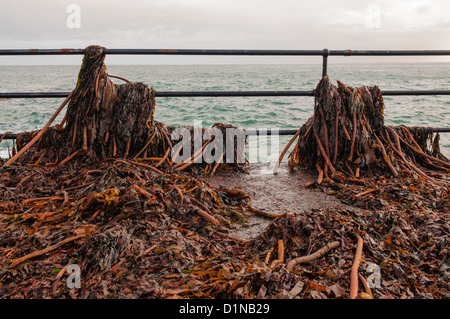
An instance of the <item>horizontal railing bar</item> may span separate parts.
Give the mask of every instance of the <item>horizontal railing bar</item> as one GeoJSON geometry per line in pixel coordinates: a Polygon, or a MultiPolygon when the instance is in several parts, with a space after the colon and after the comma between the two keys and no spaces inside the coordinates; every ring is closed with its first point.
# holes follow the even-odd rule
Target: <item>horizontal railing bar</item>
{"type": "Polygon", "coordinates": [[[5,93],[0,93],[0,98],[6,99],[15,98],[63,98],[67,97],[70,93],[71,92],[3,92],[5,93]]]}
{"type": "MultiPolygon", "coordinates": [[[[159,97],[254,97],[271,96],[275,97],[286,96],[314,96],[314,90],[296,91],[291,91],[156,91],[156,96],[159,97]]],[[[66,98],[71,92],[0,92],[0,98],[4,99],[15,98],[66,98]]],[[[382,92],[383,96],[432,95],[450,95],[450,90],[387,90],[382,92]]]]}
{"type": "MultiPolygon", "coordinates": [[[[259,129],[254,129],[256,130],[245,130],[247,136],[248,135],[272,135],[271,129],[265,130],[264,128],[263,130],[259,129]]],[[[282,129],[278,130],[278,135],[293,135],[297,133],[298,129],[282,129]]],[[[450,133],[450,128],[446,128],[426,127],[422,127],[425,128],[430,129],[434,132],[439,133],[450,133]]],[[[277,134],[277,131],[274,131],[274,134],[277,134]]]]}
{"type": "Polygon", "coordinates": [[[385,96],[401,96],[422,95],[450,95],[450,90],[384,90],[386,91],[382,91],[382,95],[385,96]]]}
{"type": "MultiPolygon", "coordinates": [[[[16,139],[18,134],[14,134],[10,133],[12,134],[8,134],[2,139],[5,140],[12,139],[16,139]]],[[[1,133],[0,132],[0,137],[1,137],[5,134],[1,133]]]]}
{"type": "Polygon", "coordinates": [[[80,55],[84,54],[84,49],[1,49],[0,51],[0,55],[80,55]]]}
{"type": "MultiPolygon", "coordinates": [[[[268,129],[247,129],[249,130],[243,129],[245,130],[245,134],[249,136],[262,135],[272,135],[272,130],[274,134],[275,135],[279,135],[284,136],[289,135],[293,135],[299,130],[297,129],[280,129],[276,130],[268,129]]],[[[422,127],[426,129],[430,129],[434,132],[439,133],[450,133],[450,128],[444,128],[426,127],[422,127]]],[[[12,139],[16,139],[18,135],[19,134],[14,134],[10,133],[12,134],[7,134],[4,138],[4,140],[12,139]]],[[[0,137],[1,137],[5,134],[1,133],[0,132],[0,137]]]]}
{"type": "Polygon", "coordinates": [[[446,55],[450,55],[450,50],[329,50],[329,55],[340,56],[425,56],[446,55]]]}
{"type": "MultiPolygon", "coordinates": [[[[262,135],[272,135],[272,129],[247,129],[249,130],[245,130],[245,134],[249,136],[262,135]]],[[[297,129],[280,129],[278,130],[274,130],[274,134],[277,135],[293,135],[299,130],[297,129]]]]}
{"type": "MultiPolygon", "coordinates": [[[[314,91],[309,91],[156,91],[156,96],[159,97],[238,97],[255,96],[253,97],[262,96],[314,96],[314,91]]],[[[0,98],[66,98],[71,92],[5,92],[0,94],[0,98]]]]}
{"type": "MultiPolygon", "coordinates": [[[[271,55],[275,56],[282,55],[323,55],[323,50],[234,50],[212,49],[105,49],[103,53],[111,55],[271,55]]],[[[84,54],[84,49],[5,49],[0,51],[0,55],[80,55],[84,54]]]]}
{"type": "Polygon", "coordinates": [[[105,49],[105,54],[126,55],[130,54],[141,55],[223,55],[228,56],[230,55],[253,56],[319,56],[323,55],[323,50],[245,50],[239,49],[235,50],[231,49],[105,49]]]}
{"type": "Polygon", "coordinates": [[[314,90],[308,91],[156,91],[156,96],[159,97],[246,97],[279,96],[314,96],[314,90]]]}
{"type": "MultiPolygon", "coordinates": [[[[422,56],[445,55],[450,55],[450,50],[325,50],[257,50],[235,49],[109,49],[105,48],[104,53],[111,55],[244,55],[277,56],[321,56],[325,55],[342,56],[422,56]]],[[[84,49],[4,49],[0,50],[0,55],[80,55],[84,54],[84,49]]]]}

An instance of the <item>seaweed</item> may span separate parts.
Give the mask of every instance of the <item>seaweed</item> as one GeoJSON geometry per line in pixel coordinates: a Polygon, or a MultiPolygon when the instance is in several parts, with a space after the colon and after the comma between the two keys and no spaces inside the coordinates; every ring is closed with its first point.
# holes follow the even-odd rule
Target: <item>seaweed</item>
{"type": "Polygon", "coordinates": [[[396,177],[400,175],[406,175],[424,178],[436,184],[439,183],[433,177],[426,173],[425,169],[439,170],[448,173],[450,168],[450,162],[439,150],[439,133],[434,136],[432,129],[426,128],[399,126],[385,126],[384,121],[384,103],[381,90],[377,86],[349,87],[338,81],[338,86],[333,85],[329,80],[328,76],[324,76],[315,89],[315,98],[314,115],[301,127],[288,144],[282,154],[274,171],[276,171],[288,148],[296,141],[294,149],[289,155],[288,163],[291,170],[299,166],[318,171],[317,184],[333,180],[337,182],[344,181],[362,182],[361,178],[384,177],[396,177]]]}
{"type": "MultiPolygon", "coordinates": [[[[202,155],[213,137],[203,140],[197,154],[176,163],[177,150],[171,135],[176,128],[154,120],[155,91],[144,84],[128,82],[119,86],[112,83],[103,63],[104,56],[102,47],[90,46],[86,51],[76,87],[58,110],[69,104],[62,124],[51,126],[52,120],[40,131],[18,133],[17,150],[9,160],[0,163],[0,298],[265,298],[343,299],[348,298],[428,298],[445,299],[450,297],[449,228],[448,161],[439,151],[439,136],[424,128],[390,127],[384,125],[382,93],[377,87],[350,88],[340,83],[335,88],[325,76],[316,88],[315,113],[299,130],[289,144],[296,143],[288,162],[291,169],[298,167],[315,171],[318,180],[305,186],[339,198],[353,208],[331,207],[275,214],[252,207],[252,196],[271,196],[267,194],[250,195],[239,187],[214,187],[201,176],[245,169],[245,163],[238,162],[237,141],[233,137],[234,161],[225,163],[224,154],[218,154],[214,163],[195,163],[195,158],[202,155]],[[254,214],[271,219],[270,225],[261,233],[249,239],[237,237],[233,230],[246,228],[248,217],[254,214]],[[80,269],[80,285],[70,286],[74,265],[80,269]]],[[[213,126],[222,132],[233,125],[218,123],[213,126]]],[[[190,136],[194,135],[195,127],[186,127],[190,136]]]]}
{"type": "Polygon", "coordinates": [[[210,130],[216,129],[220,131],[226,145],[228,137],[226,130],[230,128],[238,129],[231,124],[215,123],[211,129],[203,128],[169,126],[154,120],[156,91],[142,82],[132,82],[116,76],[127,83],[117,85],[111,80],[104,62],[105,56],[103,47],[93,46],[86,47],[76,86],[65,101],[61,105],[43,129],[30,132],[24,132],[17,135],[17,153],[4,164],[10,165],[15,162],[31,164],[63,165],[69,161],[99,162],[112,158],[118,158],[149,161],[158,157],[178,170],[203,168],[205,173],[213,173],[219,168],[228,167],[245,170],[246,163],[242,143],[235,136],[233,141],[229,141],[234,149],[234,158],[228,160],[224,151],[220,154],[215,154],[215,149],[209,151],[207,144],[213,145],[216,137],[210,130]],[[171,134],[178,128],[184,128],[190,132],[189,143],[194,151],[193,155],[181,160],[179,154],[180,149],[173,149],[182,138],[171,134]],[[52,122],[67,103],[67,109],[62,123],[51,126],[52,122]],[[194,146],[196,129],[200,129],[201,152],[197,152],[194,146]],[[212,153],[215,161],[197,160],[204,157],[207,150],[212,153]]]}

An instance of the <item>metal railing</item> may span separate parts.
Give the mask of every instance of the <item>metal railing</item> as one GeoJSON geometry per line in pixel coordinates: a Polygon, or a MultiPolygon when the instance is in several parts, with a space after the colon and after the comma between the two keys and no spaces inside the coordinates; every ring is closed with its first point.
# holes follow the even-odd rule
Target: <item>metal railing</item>
{"type": "MultiPolygon", "coordinates": [[[[108,55],[205,55],[228,56],[322,56],[322,76],[327,74],[329,56],[446,56],[450,56],[450,50],[330,50],[326,49],[320,50],[234,50],[212,49],[105,49],[104,53],[108,55]]],[[[156,91],[156,97],[255,97],[270,96],[275,97],[298,96],[314,96],[314,90],[298,91],[291,90],[289,91],[156,91]]],[[[0,56],[29,55],[84,55],[84,49],[0,49],[0,56]]],[[[0,98],[66,98],[71,92],[0,92],[0,98]]],[[[450,90],[387,90],[383,92],[383,96],[432,95],[450,95],[450,90]]],[[[284,135],[290,135],[295,134],[298,130],[284,129],[280,129],[277,134],[284,135]]],[[[270,131],[268,133],[256,131],[247,131],[247,135],[271,134],[270,131]]],[[[436,132],[450,132],[450,128],[430,128],[436,132]]],[[[15,139],[17,134],[7,134],[3,139],[15,139]]]]}

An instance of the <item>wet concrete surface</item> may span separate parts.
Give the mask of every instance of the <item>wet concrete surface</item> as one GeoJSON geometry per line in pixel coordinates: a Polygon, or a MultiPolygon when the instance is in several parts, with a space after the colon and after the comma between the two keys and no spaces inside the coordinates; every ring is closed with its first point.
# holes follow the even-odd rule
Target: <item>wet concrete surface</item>
{"type": "MultiPolygon", "coordinates": [[[[318,177],[314,174],[304,170],[297,169],[293,172],[289,172],[286,164],[279,167],[277,174],[273,174],[274,163],[259,163],[250,165],[249,174],[232,171],[224,171],[216,172],[215,176],[202,178],[214,187],[239,188],[252,197],[252,207],[269,213],[280,214],[288,212],[301,212],[305,210],[318,209],[323,209],[329,207],[339,207],[349,209],[355,209],[357,208],[343,204],[340,200],[317,189],[304,187],[306,183],[315,181],[318,177]]],[[[266,228],[272,219],[265,218],[258,216],[249,216],[247,225],[243,228],[237,228],[231,231],[232,235],[246,239],[250,239],[256,236],[266,228]]]]}

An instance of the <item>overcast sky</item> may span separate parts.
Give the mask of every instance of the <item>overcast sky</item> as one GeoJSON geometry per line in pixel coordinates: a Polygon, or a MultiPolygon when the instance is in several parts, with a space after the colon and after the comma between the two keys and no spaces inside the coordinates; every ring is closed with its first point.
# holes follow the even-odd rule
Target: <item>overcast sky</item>
{"type": "MultiPolygon", "coordinates": [[[[450,49],[450,0],[382,0],[376,1],[354,0],[317,0],[313,1],[287,0],[120,0],[97,1],[88,0],[63,0],[15,1],[0,0],[0,49],[37,48],[83,48],[94,43],[109,48],[143,48],[166,49],[172,48],[185,49],[191,48],[228,49],[445,49],[450,49]],[[72,3],[80,11],[66,11],[72,3]]],[[[268,57],[260,58],[165,56],[109,56],[109,64],[241,63],[251,62],[280,63],[305,63],[313,61],[321,63],[320,57],[300,57],[292,58],[268,57]]],[[[46,57],[42,56],[26,57],[4,57],[0,58],[0,64],[55,64],[64,63],[79,64],[82,56],[46,57]]],[[[428,57],[424,61],[450,61],[448,57],[428,57]]],[[[360,58],[332,58],[338,61],[362,61],[360,58]]],[[[383,57],[375,61],[396,61],[383,57]]]]}

